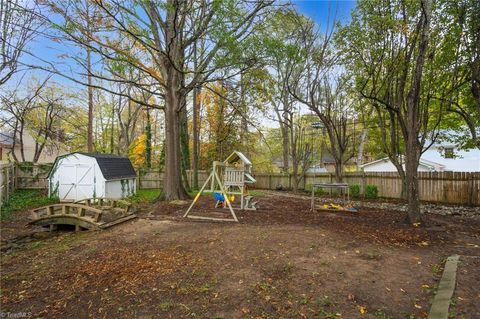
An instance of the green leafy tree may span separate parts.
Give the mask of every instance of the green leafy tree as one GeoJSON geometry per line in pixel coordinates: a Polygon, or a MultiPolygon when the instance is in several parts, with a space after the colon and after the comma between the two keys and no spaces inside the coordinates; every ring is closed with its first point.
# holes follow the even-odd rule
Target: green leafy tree
{"type": "Polygon", "coordinates": [[[447,93],[441,85],[442,72],[441,63],[437,58],[434,45],[440,36],[440,27],[435,21],[439,8],[434,6],[431,0],[412,2],[401,0],[395,1],[360,1],[352,15],[352,22],[341,29],[336,38],[337,44],[343,50],[345,66],[355,75],[356,89],[363,98],[370,102],[376,111],[382,133],[383,147],[404,181],[404,188],[408,203],[408,221],[413,224],[425,222],[420,208],[418,185],[418,168],[420,156],[435,140],[446,105],[436,99],[447,93]]]}

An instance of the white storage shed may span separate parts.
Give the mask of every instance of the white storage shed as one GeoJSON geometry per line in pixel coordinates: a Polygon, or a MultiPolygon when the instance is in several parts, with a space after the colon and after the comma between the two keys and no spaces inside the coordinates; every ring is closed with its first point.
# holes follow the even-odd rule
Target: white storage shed
{"type": "Polygon", "coordinates": [[[48,177],[49,191],[49,196],[58,196],[61,201],[76,201],[89,198],[109,198],[118,199],[127,197],[136,193],[136,173],[129,159],[111,154],[90,153],[76,152],[57,157],[51,170],[48,177]]]}

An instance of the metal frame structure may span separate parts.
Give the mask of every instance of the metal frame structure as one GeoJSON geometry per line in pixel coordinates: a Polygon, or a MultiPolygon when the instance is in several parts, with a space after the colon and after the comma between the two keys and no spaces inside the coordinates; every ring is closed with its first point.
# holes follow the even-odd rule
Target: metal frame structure
{"type": "Polygon", "coordinates": [[[344,205],[346,203],[345,198],[345,194],[347,197],[347,202],[351,201],[350,200],[349,195],[349,185],[346,183],[315,183],[312,185],[311,202],[311,211],[316,211],[315,198],[315,189],[325,188],[330,189],[336,189],[345,190],[346,188],[346,192],[342,192],[343,196],[343,197],[342,201],[344,205]]]}

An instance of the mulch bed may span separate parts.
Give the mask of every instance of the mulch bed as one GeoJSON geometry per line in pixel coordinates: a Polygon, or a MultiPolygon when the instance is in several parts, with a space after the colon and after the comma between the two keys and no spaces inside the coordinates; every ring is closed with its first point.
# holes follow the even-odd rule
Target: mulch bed
{"type": "MultiPolygon", "coordinates": [[[[452,218],[440,216],[429,216],[428,228],[422,227],[414,228],[405,223],[405,212],[391,211],[369,208],[360,208],[357,213],[341,211],[327,211],[319,210],[315,212],[310,212],[310,201],[303,198],[296,198],[289,194],[282,196],[267,193],[266,197],[260,197],[257,211],[242,211],[236,208],[235,212],[240,224],[259,225],[299,225],[327,227],[341,233],[349,235],[355,238],[396,246],[408,245],[427,246],[431,244],[442,245],[446,242],[455,241],[455,231],[467,231],[475,234],[475,229],[480,229],[480,220],[466,219],[459,217],[452,218]]],[[[190,201],[181,204],[158,203],[148,216],[153,219],[161,219],[184,220],[183,215],[190,205],[190,201]]],[[[191,214],[219,218],[232,218],[228,209],[214,208],[216,201],[209,195],[200,197],[193,209],[191,214]]]]}

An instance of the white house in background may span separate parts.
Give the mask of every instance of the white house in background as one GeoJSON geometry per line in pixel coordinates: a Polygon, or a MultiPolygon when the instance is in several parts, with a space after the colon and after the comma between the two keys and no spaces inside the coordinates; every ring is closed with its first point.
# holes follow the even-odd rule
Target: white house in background
{"type": "Polygon", "coordinates": [[[129,159],[111,154],[87,153],[77,152],[57,157],[48,177],[49,191],[49,196],[58,196],[61,201],[77,201],[82,199],[95,198],[109,198],[118,199],[127,197],[136,193],[136,173],[129,159]]]}
{"type": "Polygon", "coordinates": [[[325,167],[321,165],[317,164],[318,165],[313,165],[309,168],[307,169],[306,173],[327,173],[329,172],[326,167],[325,167]]]}
{"type": "MultiPolygon", "coordinates": [[[[421,155],[418,171],[433,172],[480,172],[480,149],[475,149],[463,150],[459,149],[453,144],[444,144],[434,144],[426,151],[421,155]]],[[[364,172],[395,172],[397,171],[395,167],[388,157],[367,163],[360,166],[364,172]]]]}
{"type": "MultiPolygon", "coordinates": [[[[13,132],[7,131],[0,131],[0,162],[10,162],[14,161],[13,152],[19,161],[22,161],[21,152],[22,145],[18,136],[14,136],[13,132]]],[[[38,159],[37,163],[51,163],[59,156],[67,153],[68,151],[66,146],[59,141],[49,139],[38,159]]],[[[25,159],[26,161],[30,162],[34,160],[36,142],[34,136],[26,129],[23,134],[23,148],[25,159]]]]}

